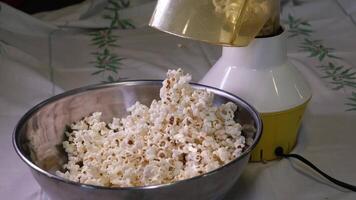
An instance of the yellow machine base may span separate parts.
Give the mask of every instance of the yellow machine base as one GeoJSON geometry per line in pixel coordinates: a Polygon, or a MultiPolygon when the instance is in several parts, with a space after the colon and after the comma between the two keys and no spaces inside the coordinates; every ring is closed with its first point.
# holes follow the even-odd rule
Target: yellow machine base
{"type": "Polygon", "coordinates": [[[309,101],[306,101],[305,103],[293,108],[284,111],[269,113],[260,113],[263,123],[263,131],[262,136],[258,144],[252,152],[251,157],[251,161],[267,161],[277,159],[274,152],[277,147],[283,147],[284,151],[288,153],[292,150],[295,145],[297,140],[298,130],[300,126],[305,109],[309,101]]]}

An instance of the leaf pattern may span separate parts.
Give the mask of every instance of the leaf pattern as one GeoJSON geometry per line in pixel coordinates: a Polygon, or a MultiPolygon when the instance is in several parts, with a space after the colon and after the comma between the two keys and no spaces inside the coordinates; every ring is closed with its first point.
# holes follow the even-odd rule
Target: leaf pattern
{"type": "Polygon", "coordinates": [[[332,52],[335,50],[332,48],[325,47],[322,43],[322,40],[311,40],[307,38],[305,38],[304,41],[300,47],[301,50],[304,51],[309,52],[309,57],[316,57],[320,60],[318,61],[323,61],[325,57],[334,58],[340,59],[336,56],[331,53],[332,52]]]}
{"type": "Polygon", "coordinates": [[[124,79],[119,76],[119,72],[121,61],[125,59],[112,51],[114,47],[115,48],[119,47],[118,42],[119,36],[114,34],[113,30],[120,28],[121,29],[134,29],[135,27],[129,19],[121,19],[119,11],[130,6],[130,0],[108,0],[108,5],[104,8],[109,14],[102,15],[103,19],[109,20],[110,24],[109,28],[92,32],[88,34],[91,38],[91,45],[96,46],[96,51],[91,54],[95,56],[95,60],[91,62],[97,70],[91,74],[94,75],[99,75],[105,78],[104,79],[103,82],[113,82],[118,81],[124,79]]]}
{"type": "Polygon", "coordinates": [[[328,79],[330,84],[334,85],[334,90],[338,90],[347,87],[351,87],[356,88],[356,81],[355,83],[356,76],[356,72],[352,71],[352,69],[350,68],[345,68],[343,65],[337,66],[331,62],[329,62],[327,66],[321,66],[321,67],[325,73],[326,74],[320,78],[328,79]]]}
{"type": "Polygon", "coordinates": [[[346,110],[349,111],[356,111],[356,92],[353,92],[351,97],[350,97],[347,99],[351,102],[347,103],[345,104],[349,106],[349,109],[346,110]]]}
{"type": "Polygon", "coordinates": [[[311,25],[306,21],[301,19],[297,19],[292,16],[293,15],[288,15],[288,32],[290,33],[288,37],[290,38],[293,37],[300,36],[298,35],[310,36],[310,35],[313,31],[309,28],[311,28],[311,25]]]}
{"type": "Polygon", "coordinates": [[[326,79],[331,86],[333,90],[337,90],[349,88],[354,90],[351,97],[347,98],[347,100],[352,101],[344,104],[348,107],[345,111],[356,111],[356,71],[352,68],[348,68],[342,65],[336,65],[335,62],[336,60],[341,58],[333,54],[334,50],[333,48],[328,47],[323,44],[323,40],[316,40],[310,39],[312,33],[314,32],[309,22],[300,18],[296,18],[292,15],[288,15],[288,26],[289,38],[294,37],[300,36],[304,37],[303,41],[299,47],[301,51],[309,53],[309,57],[316,58],[321,64],[319,67],[322,73],[321,78],[326,79]],[[322,64],[327,57],[329,59],[328,64],[322,64]]]}
{"type": "Polygon", "coordinates": [[[291,2],[293,6],[298,6],[304,3],[304,1],[300,0],[281,0],[280,5],[281,3],[281,6],[282,10],[284,6],[290,2],[291,2]]]}

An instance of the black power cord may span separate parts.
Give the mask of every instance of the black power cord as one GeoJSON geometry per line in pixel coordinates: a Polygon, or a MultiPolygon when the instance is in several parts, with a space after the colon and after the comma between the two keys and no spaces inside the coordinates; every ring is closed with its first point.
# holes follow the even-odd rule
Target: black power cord
{"type": "Polygon", "coordinates": [[[350,190],[356,192],[356,186],[340,181],[330,176],[322,171],[317,167],[309,161],[300,155],[296,154],[284,154],[284,151],[282,147],[277,147],[275,150],[275,155],[279,157],[288,158],[295,158],[302,162],[306,165],[308,166],[330,181],[335,184],[342,187],[350,190]]]}

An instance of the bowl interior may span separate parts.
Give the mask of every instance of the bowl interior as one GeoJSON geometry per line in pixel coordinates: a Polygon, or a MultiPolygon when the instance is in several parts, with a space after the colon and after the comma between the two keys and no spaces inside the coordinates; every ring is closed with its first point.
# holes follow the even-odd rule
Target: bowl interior
{"type": "MultiPolygon", "coordinates": [[[[137,101],[149,106],[153,99],[159,99],[159,91],[163,81],[129,81],[120,83],[91,86],[70,91],[51,98],[39,104],[29,111],[20,121],[15,129],[14,138],[14,142],[15,148],[23,160],[32,167],[35,165],[40,168],[51,173],[61,169],[61,167],[66,161],[66,155],[62,147],[62,142],[64,139],[64,134],[65,126],[86,116],[94,112],[99,111],[103,113],[103,120],[109,122],[114,117],[122,117],[127,115],[126,109],[132,105],[137,101]]],[[[262,125],[257,112],[242,100],[230,94],[220,90],[196,84],[192,84],[194,88],[205,89],[214,93],[214,104],[219,105],[231,101],[238,105],[237,117],[237,121],[243,125],[247,124],[253,126],[255,131],[249,133],[245,131],[245,134],[249,134],[254,140],[253,144],[245,150],[246,155],[254,146],[260,137],[262,125]]]]}

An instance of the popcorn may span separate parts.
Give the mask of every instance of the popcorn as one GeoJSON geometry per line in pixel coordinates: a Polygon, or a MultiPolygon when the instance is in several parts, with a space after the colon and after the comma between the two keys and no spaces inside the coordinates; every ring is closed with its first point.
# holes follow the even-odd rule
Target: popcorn
{"type": "Polygon", "coordinates": [[[182,69],[169,70],[160,90],[160,100],[153,100],[149,107],[137,102],[128,109],[129,115],[123,118],[114,118],[109,124],[101,121],[102,113],[96,112],[77,122],[73,123],[65,133],[68,139],[62,143],[68,157],[68,162],[63,165],[64,172],[57,171],[56,174],[67,179],[81,183],[111,187],[120,187],[143,186],[169,183],[193,177],[206,173],[224,165],[240,156],[245,146],[245,138],[241,134],[242,126],[234,121],[234,113],[237,109],[236,105],[230,102],[217,107],[213,105],[213,94],[205,90],[193,89],[189,83],[191,76],[183,74],[182,69]]]}

